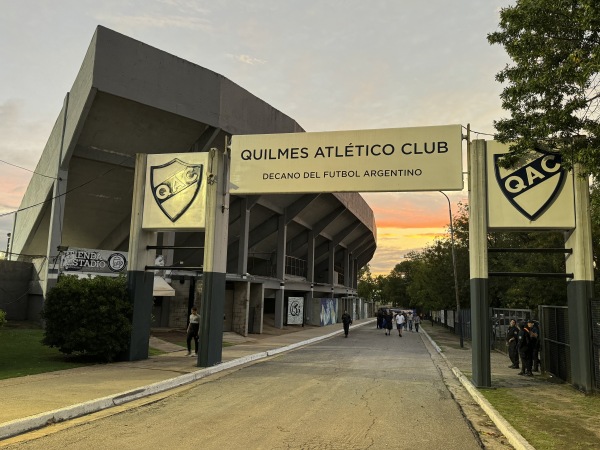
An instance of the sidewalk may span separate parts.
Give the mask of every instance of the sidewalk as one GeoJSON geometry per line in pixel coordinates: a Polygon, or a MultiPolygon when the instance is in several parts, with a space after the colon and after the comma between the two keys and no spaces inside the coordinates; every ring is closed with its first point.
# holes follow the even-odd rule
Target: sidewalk
{"type": "MultiPolygon", "coordinates": [[[[237,344],[223,348],[223,363],[209,368],[197,368],[195,358],[185,356],[187,352],[179,346],[152,338],[151,345],[168,353],[141,361],[97,365],[5,380],[0,380],[0,391],[2,395],[2,407],[0,411],[0,440],[41,427],[119,405],[189,383],[218,372],[333,336],[343,332],[341,325],[323,327],[288,327],[284,330],[271,330],[273,334],[251,335],[246,338],[233,333],[224,333],[224,341],[237,344]]],[[[458,378],[515,448],[532,448],[485,400],[469,381],[471,374],[471,353],[469,344],[466,340],[464,348],[460,348],[458,338],[441,326],[435,326],[425,323],[423,329],[425,338],[429,335],[434,344],[458,378]]],[[[550,385],[539,377],[518,377],[514,369],[508,369],[509,362],[507,357],[497,352],[491,352],[492,376],[493,387],[506,386],[516,389],[529,387],[533,384],[545,386],[550,385]]],[[[355,321],[353,327],[374,326],[375,318],[355,321]]]]}

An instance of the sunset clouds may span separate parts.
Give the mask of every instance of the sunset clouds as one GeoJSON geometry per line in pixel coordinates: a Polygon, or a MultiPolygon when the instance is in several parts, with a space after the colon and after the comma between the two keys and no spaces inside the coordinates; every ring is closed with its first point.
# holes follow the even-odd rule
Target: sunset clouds
{"type": "MultiPolygon", "coordinates": [[[[308,132],[413,127],[460,124],[484,133],[493,133],[493,121],[503,116],[500,99],[501,85],[493,79],[509,60],[501,47],[487,44],[486,34],[497,29],[499,8],[510,4],[513,0],[463,0],[460,5],[443,0],[390,2],[386,0],[330,2],[307,0],[302,3],[270,0],[199,2],[191,0],[105,0],[98,2],[24,0],[4,3],[0,21],[0,159],[33,171],[80,67],[97,25],[102,25],[222,75],[297,121],[308,132]]],[[[376,215],[379,239],[377,252],[371,265],[375,272],[389,273],[401,255],[432,241],[448,225],[446,200],[439,192],[364,195],[376,215]]],[[[0,162],[0,214],[17,209],[32,173],[0,162]]],[[[0,251],[6,244],[6,233],[12,231],[12,216],[0,217],[0,251]]],[[[454,206],[460,195],[448,193],[454,206]]]]}
{"type": "MultiPolygon", "coordinates": [[[[377,250],[374,257],[370,263],[371,272],[375,275],[387,275],[403,258],[408,252],[417,251],[430,244],[437,238],[447,235],[449,223],[448,201],[440,192],[405,192],[403,193],[375,193],[361,194],[373,209],[378,230],[377,239],[377,250]]],[[[458,213],[457,202],[466,202],[467,196],[466,191],[445,193],[450,197],[453,216],[458,213]]]]}

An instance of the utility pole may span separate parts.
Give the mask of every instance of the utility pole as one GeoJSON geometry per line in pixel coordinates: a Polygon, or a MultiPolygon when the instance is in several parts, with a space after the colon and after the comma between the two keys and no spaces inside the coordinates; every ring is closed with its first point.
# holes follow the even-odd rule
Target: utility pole
{"type": "Polygon", "coordinates": [[[457,268],[456,261],[455,246],[453,224],[453,219],[450,199],[443,191],[438,191],[447,198],[448,204],[449,215],[450,225],[451,245],[452,263],[453,267],[454,285],[456,303],[457,315],[458,326],[459,330],[460,342],[460,346],[462,349],[464,345],[462,321],[460,305],[458,285],[457,276],[457,268]]]}

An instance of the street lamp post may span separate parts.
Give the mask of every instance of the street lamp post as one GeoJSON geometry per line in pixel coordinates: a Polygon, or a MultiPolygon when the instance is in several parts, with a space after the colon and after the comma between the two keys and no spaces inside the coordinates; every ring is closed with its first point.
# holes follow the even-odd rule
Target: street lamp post
{"type": "Polygon", "coordinates": [[[451,247],[452,260],[454,281],[454,286],[456,302],[458,324],[459,330],[460,342],[460,346],[462,349],[464,345],[463,336],[462,322],[460,306],[458,286],[457,275],[457,270],[455,250],[454,234],[453,225],[453,220],[451,207],[451,203],[449,198],[443,191],[438,191],[446,198],[448,202],[448,206],[450,223],[451,247]]]}

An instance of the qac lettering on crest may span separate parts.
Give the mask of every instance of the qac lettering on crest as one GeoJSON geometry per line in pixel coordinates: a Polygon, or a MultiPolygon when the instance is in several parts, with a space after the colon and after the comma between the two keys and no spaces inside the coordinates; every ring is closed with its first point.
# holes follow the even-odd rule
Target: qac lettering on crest
{"type": "Polygon", "coordinates": [[[193,202],[200,190],[202,177],[203,166],[188,164],[177,158],[166,163],[150,167],[150,181],[153,197],[159,207],[162,211],[172,222],[176,222],[187,210],[193,202]]]}
{"type": "Polygon", "coordinates": [[[560,193],[566,178],[566,172],[561,166],[561,155],[543,153],[538,157],[517,168],[507,169],[500,167],[499,162],[503,155],[499,154],[494,155],[494,161],[496,180],[504,196],[520,213],[531,221],[535,221],[553,203],[560,193]]]}

